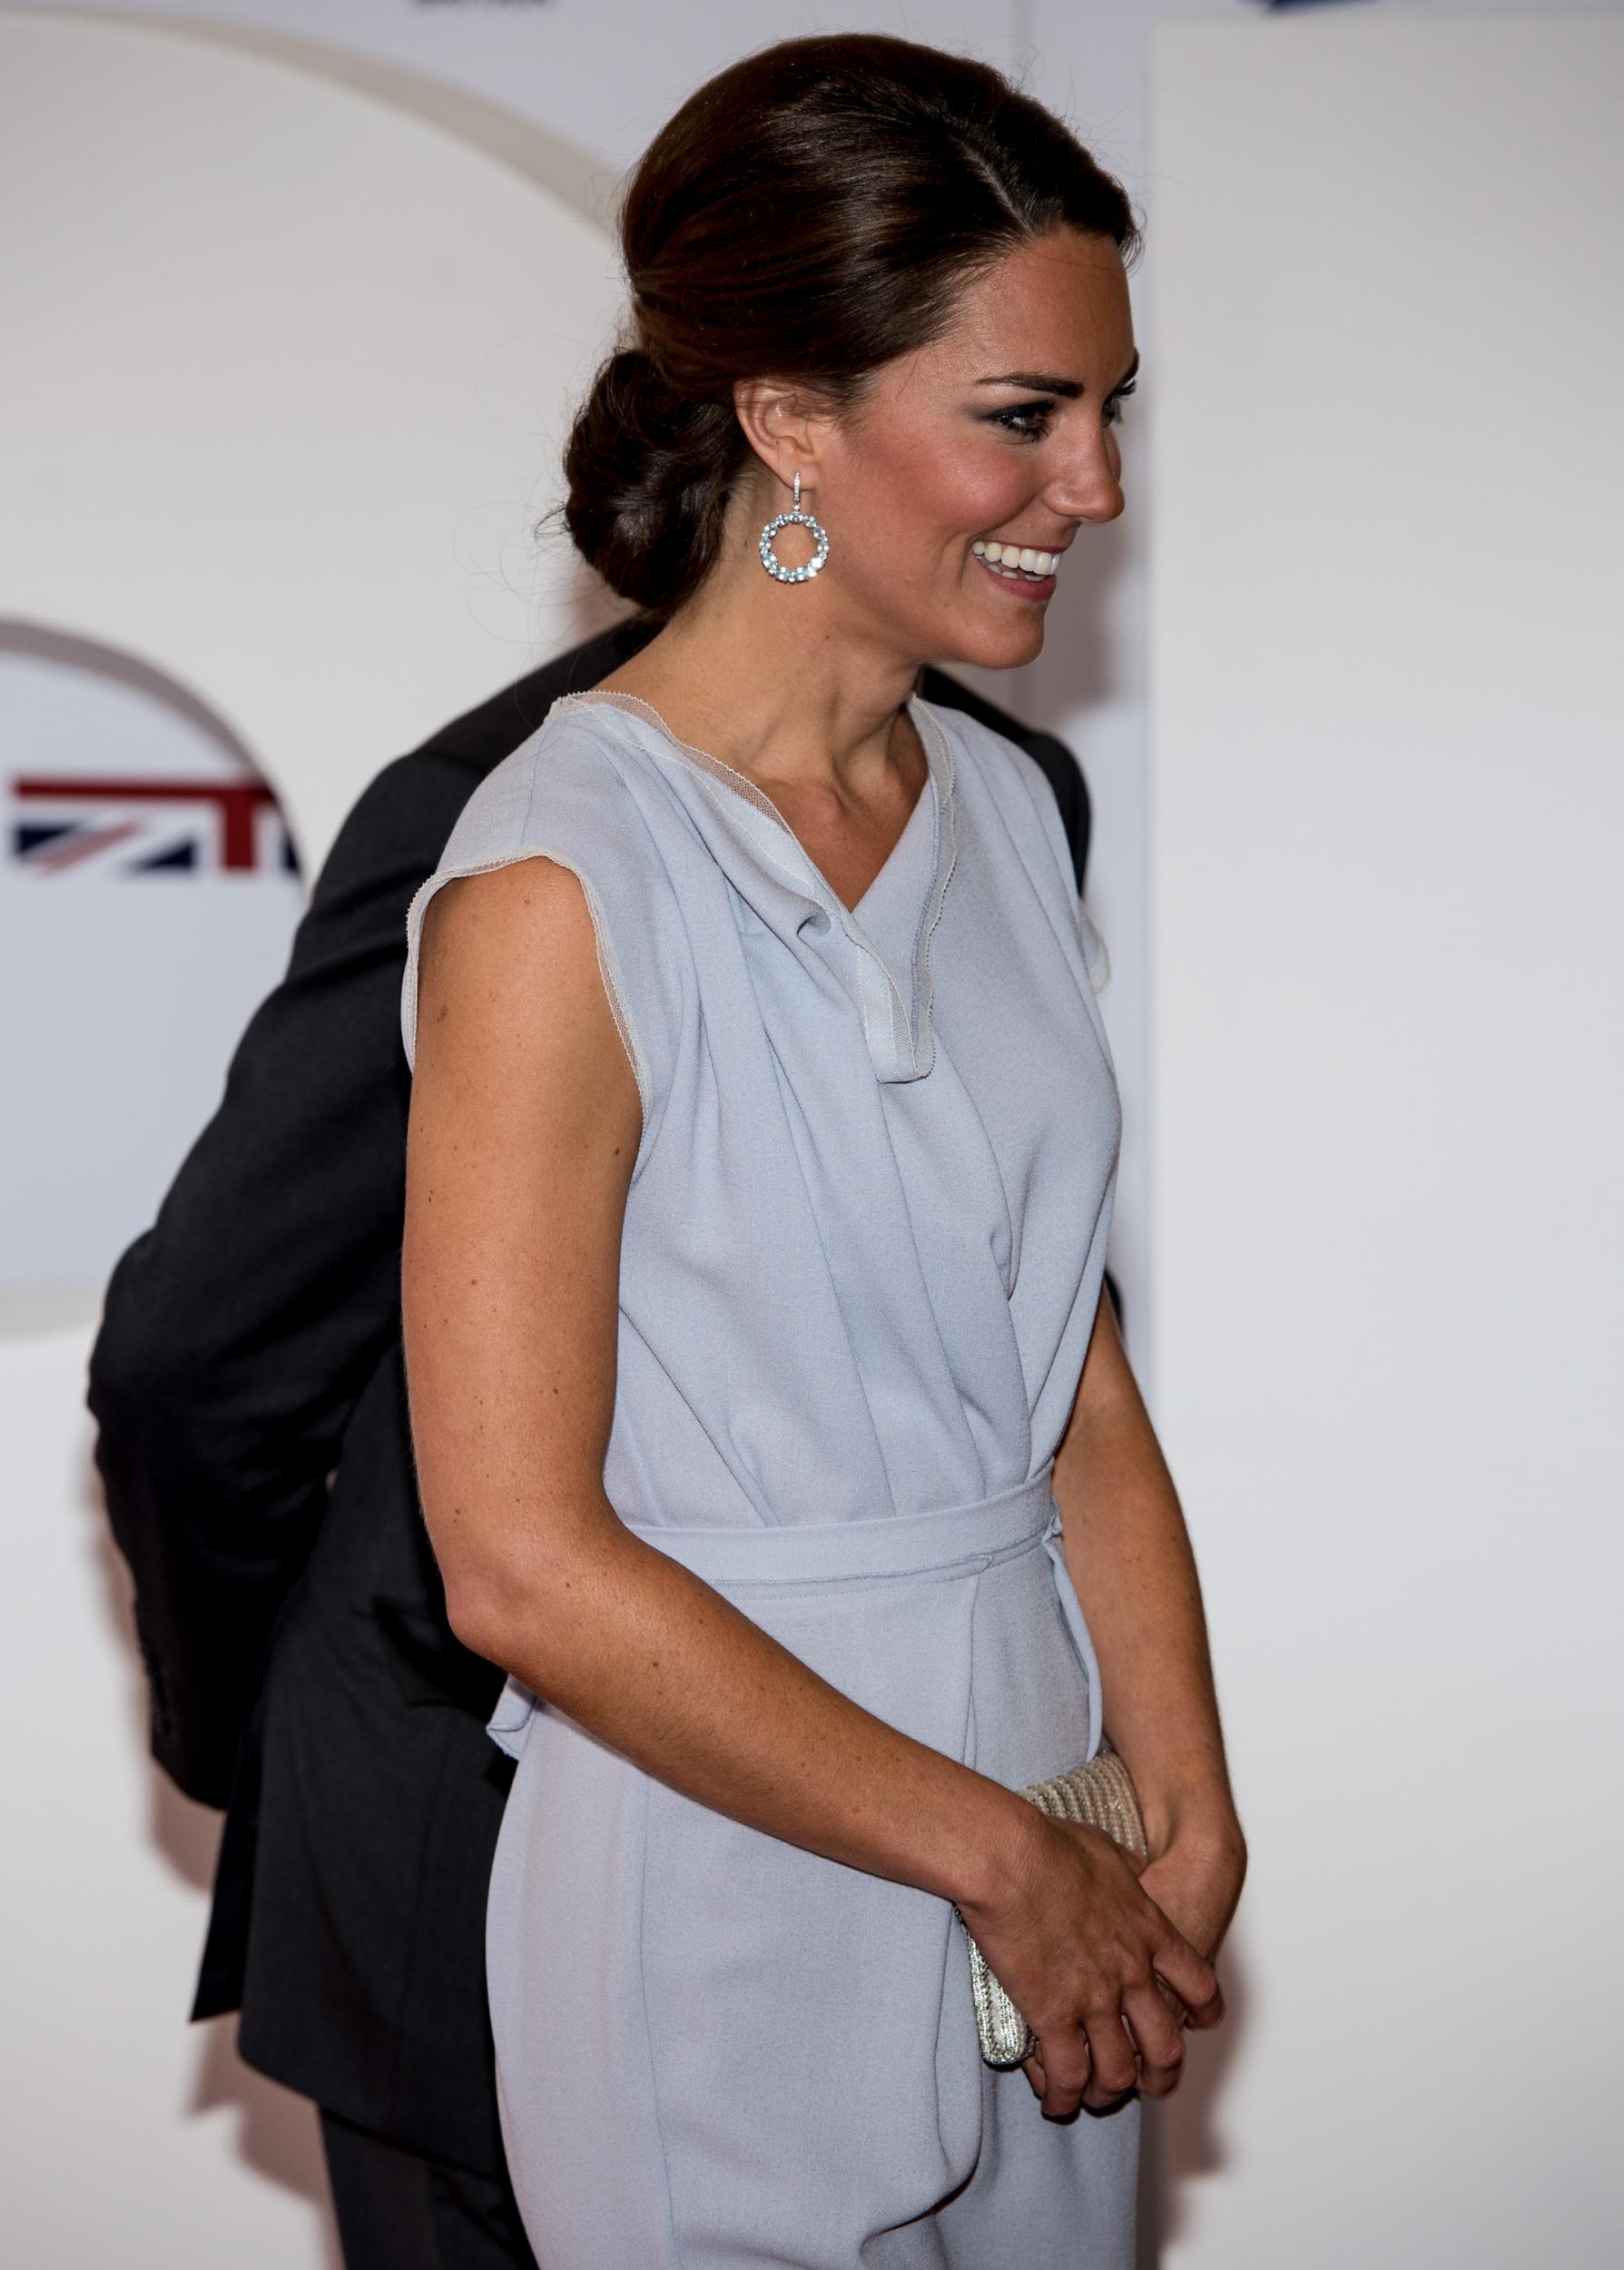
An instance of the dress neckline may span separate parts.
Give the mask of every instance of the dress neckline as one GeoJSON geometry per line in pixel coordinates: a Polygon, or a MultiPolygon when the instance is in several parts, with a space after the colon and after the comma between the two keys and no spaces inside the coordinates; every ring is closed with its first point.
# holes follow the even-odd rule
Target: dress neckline
{"type": "Polygon", "coordinates": [[[817,876],[830,900],[848,917],[858,918],[910,844],[916,824],[940,787],[929,735],[914,708],[920,697],[911,696],[906,704],[926,757],[927,775],[889,854],[857,901],[848,907],[808,853],[778,804],[751,779],[710,753],[681,738],[652,703],[618,688],[594,688],[561,696],[554,707],[595,703],[629,707],[649,719],[679,753],[743,795],[788,834],[809,870],[817,876]]]}
{"type": "Polygon", "coordinates": [[[932,982],[928,953],[956,858],[953,754],[947,734],[932,707],[916,691],[906,704],[927,759],[927,778],[891,852],[854,907],[847,907],[812,858],[775,803],[755,783],[713,755],[683,740],[652,704],[617,689],[595,687],[558,696],[548,716],[579,706],[605,706],[650,725],[666,748],[713,785],[741,799],[769,822],[773,865],[822,912],[824,930],[838,927],[869,972],[858,984],[865,1033],[881,1079],[907,1081],[925,1076],[933,1065],[935,1050],[931,1023],[932,982]],[[914,933],[907,1000],[890,965],[862,925],[861,911],[878,899],[913,851],[915,828],[930,816],[933,833],[928,882],[914,933]],[[885,1010],[872,997],[876,984],[891,1006],[885,1010]]]}

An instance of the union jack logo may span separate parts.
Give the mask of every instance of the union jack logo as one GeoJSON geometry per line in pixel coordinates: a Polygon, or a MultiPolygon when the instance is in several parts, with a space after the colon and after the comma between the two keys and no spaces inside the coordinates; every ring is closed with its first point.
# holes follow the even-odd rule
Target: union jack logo
{"type": "Polygon", "coordinates": [[[57,875],[98,861],[124,874],[184,872],[298,872],[296,856],[269,787],[258,780],[23,775],[13,778],[12,857],[34,874],[57,875]]]}

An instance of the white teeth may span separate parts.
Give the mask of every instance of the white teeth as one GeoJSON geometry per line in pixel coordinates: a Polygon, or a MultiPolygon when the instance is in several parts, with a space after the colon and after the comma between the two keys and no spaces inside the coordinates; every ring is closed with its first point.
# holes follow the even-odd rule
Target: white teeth
{"type": "Polygon", "coordinates": [[[1019,569],[1039,577],[1052,574],[1057,570],[1061,555],[1039,549],[977,539],[972,544],[972,552],[992,565],[1009,569],[1019,569]]]}

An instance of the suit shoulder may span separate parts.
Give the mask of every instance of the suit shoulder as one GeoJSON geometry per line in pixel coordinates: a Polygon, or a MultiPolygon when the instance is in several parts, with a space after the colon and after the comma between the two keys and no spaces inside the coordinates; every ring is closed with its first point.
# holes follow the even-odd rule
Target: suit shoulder
{"type": "Polygon", "coordinates": [[[655,617],[635,614],[590,637],[507,685],[443,725],[420,745],[419,755],[449,756],[468,763],[480,777],[539,729],[556,700],[569,694],[591,688],[641,650],[660,627],[655,617]]]}
{"type": "Polygon", "coordinates": [[[389,761],[369,782],[348,812],[324,861],[314,891],[318,899],[346,892],[376,877],[430,869],[480,776],[474,766],[454,756],[422,750],[389,761]]]}

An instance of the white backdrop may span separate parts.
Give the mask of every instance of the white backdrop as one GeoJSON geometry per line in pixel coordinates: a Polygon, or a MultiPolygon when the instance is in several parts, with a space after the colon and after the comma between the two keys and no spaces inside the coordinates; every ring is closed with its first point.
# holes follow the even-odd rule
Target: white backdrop
{"type": "Polygon", "coordinates": [[[1157,45],[1159,201],[1151,840],[1154,1315],[1157,1416],[1203,1564],[1253,1870],[1231,1959],[1232,2037],[1163,2125],[1173,2169],[1167,2270],[1369,2270],[1373,2263],[1611,2270],[1624,2256],[1618,2155],[1619,1486],[1624,1293],[1619,860],[1624,817],[1617,644],[1623,612],[1624,16],[1387,22],[1365,13],[1279,25],[1166,27],[1157,45]]]}

